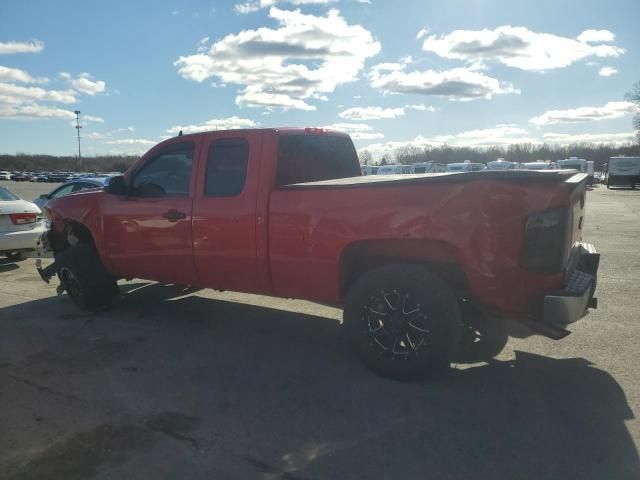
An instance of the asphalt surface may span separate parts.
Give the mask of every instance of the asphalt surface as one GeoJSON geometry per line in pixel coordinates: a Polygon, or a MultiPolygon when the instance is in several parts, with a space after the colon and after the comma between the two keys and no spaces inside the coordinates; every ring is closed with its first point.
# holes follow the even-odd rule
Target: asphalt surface
{"type": "MultiPolygon", "coordinates": [[[[640,424],[633,412],[640,412],[640,327],[638,316],[640,257],[640,191],[596,189],[589,193],[585,240],[595,244],[602,255],[598,287],[599,309],[571,327],[573,334],[558,343],[541,337],[511,340],[496,360],[456,366],[440,383],[404,384],[378,378],[361,365],[340,339],[339,311],[308,303],[209,291],[193,292],[141,281],[122,282],[123,298],[108,311],[92,315],[77,311],[66,297],[56,297],[55,286],[40,283],[31,259],[15,264],[0,261],[0,479],[15,479],[341,479],[640,479],[638,448],[640,424]]],[[[8,183],[14,192],[30,199],[54,186],[8,183]]]]}

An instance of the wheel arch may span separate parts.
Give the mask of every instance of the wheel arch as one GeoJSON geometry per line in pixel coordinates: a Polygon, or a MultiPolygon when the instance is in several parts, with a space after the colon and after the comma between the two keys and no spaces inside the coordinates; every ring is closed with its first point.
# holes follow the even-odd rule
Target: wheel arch
{"type": "Polygon", "coordinates": [[[357,279],[367,272],[375,268],[395,263],[407,263],[420,265],[438,276],[456,292],[462,292],[467,290],[467,281],[458,250],[452,245],[443,241],[431,239],[383,239],[381,240],[364,240],[351,243],[343,249],[340,256],[338,269],[340,296],[342,302],[357,279]]]}

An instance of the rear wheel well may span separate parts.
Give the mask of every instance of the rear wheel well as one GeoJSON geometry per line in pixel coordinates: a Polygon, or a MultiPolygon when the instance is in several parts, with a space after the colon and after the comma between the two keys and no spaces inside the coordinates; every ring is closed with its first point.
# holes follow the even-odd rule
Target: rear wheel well
{"type": "Polygon", "coordinates": [[[444,242],[431,240],[372,240],[357,242],[345,248],[340,258],[339,275],[340,296],[343,301],[347,294],[356,281],[367,272],[376,268],[392,264],[404,263],[421,266],[439,277],[459,296],[464,297],[467,290],[467,283],[465,274],[457,257],[455,249],[444,242]]]}

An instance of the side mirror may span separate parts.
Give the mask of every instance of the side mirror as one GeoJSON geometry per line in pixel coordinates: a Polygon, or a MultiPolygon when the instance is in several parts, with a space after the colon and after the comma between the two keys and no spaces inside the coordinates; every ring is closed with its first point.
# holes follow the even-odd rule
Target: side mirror
{"type": "Polygon", "coordinates": [[[117,175],[109,178],[106,182],[104,187],[104,191],[109,194],[118,195],[127,195],[127,185],[123,175],[117,175]]]}
{"type": "Polygon", "coordinates": [[[45,193],[46,194],[41,194],[39,197],[40,199],[47,200],[49,199],[49,195],[45,193]]]}

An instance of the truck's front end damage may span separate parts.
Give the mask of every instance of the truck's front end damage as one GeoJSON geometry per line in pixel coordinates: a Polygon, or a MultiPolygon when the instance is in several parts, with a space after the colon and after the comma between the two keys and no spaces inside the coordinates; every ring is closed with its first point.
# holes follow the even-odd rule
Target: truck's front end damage
{"type": "Polygon", "coordinates": [[[57,273],[57,266],[54,257],[54,261],[45,267],[43,267],[43,258],[53,257],[53,251],[49,237],[51,233],[51,222],[47,220],[46,224],[47,228],[37,241],[36,254],[37,254],[36,263],[36,268],[42,280],[47,283],[50,283],[51,278],[57,273]]]}

